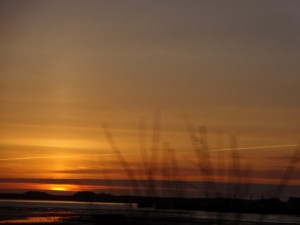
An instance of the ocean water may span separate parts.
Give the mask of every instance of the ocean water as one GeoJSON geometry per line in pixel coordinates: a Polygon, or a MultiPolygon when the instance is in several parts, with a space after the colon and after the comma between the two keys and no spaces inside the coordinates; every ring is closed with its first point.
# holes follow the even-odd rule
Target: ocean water
{"type": "Polygon", "coordinates": [[[92,215],[106,215],[110,214],[121,215],[138,220],[146,218],[150,221],[154,221],[153,224],[160,224],[159,222],[163,220],[165,224],[193,224],[197,223],[204,224],[255,224],[259,222],[262,224],[300,224],[300,217],[292,215],[273,215],[271,214],[262,216],[258,214],[245,214],[227,213],[196,211],[174,210],[161,210],[150,208],[139,208],[134,204],[132,205],[124,203],[91,203],[67,201],[44,201],[22,200],[0,200],[0,224],[8,224],[12,223],[16,224],[29,223],[33,224],[38,223],[49,224],[61,221],[66,221],[70,220],[75,221],[81,219],[81,221],[77,224],[93,224],[88,222],[83,223],[84,219],[92,215]],[[221,221],[219,220],[225,221],[222,223],[216,223],[213,221],[221,221]]]}

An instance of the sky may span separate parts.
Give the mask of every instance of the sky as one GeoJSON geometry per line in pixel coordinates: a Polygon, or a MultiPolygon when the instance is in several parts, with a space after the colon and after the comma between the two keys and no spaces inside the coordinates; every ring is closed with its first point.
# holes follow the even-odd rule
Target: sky
{"type": "MultiPolygon", "coordinates": [[[[187,187],[178,189],[194,196],[205,194],[205,182],[214,181],[221,185],[234,183],[251,184],[258,195],[269,192],[270,187],[278,188],[292,158],[296,158],[300,129],[299,59],[300,55],[300,2],[295,0],[212,1],[184,0],[146,1],[142,0],[111,0],[107,1],[85,0],[20,1],[16,0],[2,0],[0,7],[0,192],[29,190],[68,191],[90,190],[117,193],[132,193],[134,183],[127,180],[166,180],[170,181],[199,182],[199,188],[187,187]]],[[[294,163],[286,186],[287,190],[279,194],[300,196],[299,166],[294,163]]],[[[144,193],[153,189],[151,183],[141,182],[140,186],[144,193]]],[[[157,183],[155,192],[162,192],[171,188],[157,183]]]]}

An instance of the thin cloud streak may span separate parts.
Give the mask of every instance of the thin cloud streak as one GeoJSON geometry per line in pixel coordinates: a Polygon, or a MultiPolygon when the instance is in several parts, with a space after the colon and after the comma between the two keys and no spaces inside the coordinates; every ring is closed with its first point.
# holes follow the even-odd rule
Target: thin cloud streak
{"type": "Polygon", "coordinates": [[[99,156],[110,156],[115,154],[106,153],[104,154],[93,154],[77,155],[71,155],[55,156],[46,156],[28,157],[9,158],[6,158],[0,159],[0,161],[7,161],[24,160],[41,159],[49,159],[62,158],[66,158],[81,157],[86,156],[84,157],[90,156],[94,156],[92,157],[99,156]]]}
{"type": "Polygon", "coordinates": [[[248,147],[234,148],[236,149],[230,148],[217,149],[209,150],[211,152],[224,151],[241,150],[245,150],[260,149],[277,148],[294,147],[298,146],[296,145],[273,145],[269,146],[262,146],[248,147]]]}
{"type": "MultiPolygon", "coordinates": [[[[41,157],[43,156],[32,157],[28,157],[10,158],[6,158],[0,159],[0,161],[8,161],[23,160],[42,159],[62,158],[69,158],[87,156],[109,156],[116,155],[113,153],[107,153],[103,154],[94,154],[76,155],[57,156],[49,156],[41,157]]],[[[268,146],[263,146],[247,147],[235,148],[238,150],[248,150],[259,149],[278,148],[295,147],[298,145],[272,145],[268,146]]],[[[230,148],[224,148],[220,149],[217,149],[209,150],[209,152],[228,151],[232,151],[234,149],[230,148]]],[[[136,155],[139,153],[120,153],[123,155],[136,155]]]]}

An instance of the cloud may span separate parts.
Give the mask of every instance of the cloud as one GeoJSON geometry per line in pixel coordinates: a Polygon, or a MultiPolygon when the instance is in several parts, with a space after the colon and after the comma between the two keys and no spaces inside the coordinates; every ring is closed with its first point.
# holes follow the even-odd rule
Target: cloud
{"type": "Polygon", "coordinates": [[[60,170],[50,171],[48,172],[54,173],[71,174],[100,174],[98,175],[105,174],[113,174],[121,172],[121,169],[111,168],[104,168],[102,169],[80,169],[64,170],[60,170]]]}
{"type": "Polygon", "coordinates": [[[78,155],[66,155],[64,156],[40,156],[30,157],[26,157],[10,158],[0,158],[0,161],[9,161],[24,160],[40,159],[46,159],[61,158],[67,158],[78,157],[78,155]]]}

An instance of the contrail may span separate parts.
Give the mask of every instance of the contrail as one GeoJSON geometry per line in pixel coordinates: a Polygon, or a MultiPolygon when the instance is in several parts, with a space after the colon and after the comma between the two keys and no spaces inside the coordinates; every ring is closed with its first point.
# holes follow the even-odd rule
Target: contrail
{"type": "MultiPolygon", "coordinates": [[[[7,161],[24,160],[41,159],[47,159],[64,158],[71,158],[75,157],[92,156],[100,156],[115,155],[110,153],[106,153],[104,154],[93,154],[77,155],[70,155],[54,156],[42,156],[30,157],[26,157],[10,158],[4,158],[0,159],[0,161],[7,161]]],[[[124,153],[123,155],[125,155],[124,153]]]]}
{"type": "MultiPolygon", "coordinates": [[[[84,156],[100,156],[115,155],[112,153],[106,153],[102,154],[92,154],[78,155],[74,155],[56,156],[46,156],[28,157],[10,158],[4,158],[0,159],[0,161],[7,161],[22,160],[41,159],[63,158],[81,157],[84,156]]],[[[226,148],[209,150],[209,152],[227,151],[238,150],[248,150],[257,149],[276,148],[292,147],[296,147],[299,145],[295,145],[295,144],[293,145],[278,145],[262,146],[248,147],[234,148],[236,149],[230,148],[226,148]]],[[[122,155],[135,155],[138,153],[122,153],[122,155]]]]}
{"type": "Polygon", "coordinates": [[[297,147],[297,145],[271,145],[269,146],[262,146],[248,147],[234,148],[236,149],[230,148],[216,149],[210,150],[210,152],[221,151],[225,151],[240,150],[245,150],[260,149],[273,148],[277,148],[292,147],[297,147]]]}
{"type": "Polygon", "coordinates": [[[77,154],[76,156],[74,155],[70,156],[47,156],[41,157],[43,156],[33,157],[26,157],[12,158],[8,158],[0,159],[0,161],[4,161],[17,160],[23,160],[38,159],[43,159],[58,158],[64,158],[77,157],[77,154]]]}

